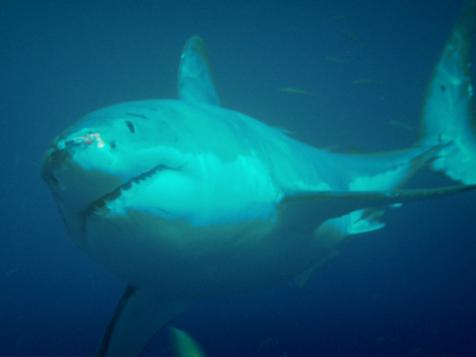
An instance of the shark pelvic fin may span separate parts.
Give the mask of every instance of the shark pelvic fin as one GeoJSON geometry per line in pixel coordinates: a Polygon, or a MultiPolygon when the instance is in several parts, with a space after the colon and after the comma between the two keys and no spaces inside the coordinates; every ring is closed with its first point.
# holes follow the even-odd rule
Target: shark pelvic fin
{"type": "Polygon", "coordinates": [[[378,230],[384,227],[385,223],[380,220],[386,209],[360,209],[339,217],[329,219],[325,221],[316,228],[314,232],[314,244],[320,247],[319,251],[321,255],[317,257],[317,261],[309,268],[295,277],[294,281],[297,286],[301,288],[307,285],[307,284],[316,270],[333,258],[338,255],[338,249],[345,238],[354,235],[366,233],[378,230]]]}
{"type": "Polygon", "coordinates": [[[213,82],[205,48],[203,40],[199,36],[194,36],[187,40],[182,52],[181,57],[178,74],[178,94],[180,99],[196,103],[201,103],[213,105],[220,105],[219,98],[213,82]]]}
{"type": "Polygon", "coordinates": [[[420,200],[443,196],[476,189],[476,185],[459,185],[455,186],[427,189],[399,190],[390,191],[372,192],[323,192],[309,193],[287,198],[283,202],[281,209],[286,211],[286,220],[281,223],[292,233],[300,233],[305,230],[313,230],[313,242],[319,253],[314,264],[307,270],[295,277],[294,281],[299,288],[305,286],[316,269],[337,255],[342,242],[348,237],[360,234],[376,231],[384,227],[385,223],[381,219],[387,208],[399,208],[403,202],[420,200]],[[311,222],[303,225],[302,222],[311,222]],[[301,223],[296,224],[296,220],[301,223]],[[306,219],[302,219],[306,215],[306,219]]]}
{"type": "Polygon", "coordinates": [[[139,356],[149,342],[159,329],[163,327],[182,312],[188,304],[182,301],[173,301],[165,302],[149,292],[142,289],[136,289],[128,286],[125,290],[117,306],[113,316],[107,328],[100,345],[97,354],[98,357],[117,357],[121,356],[126,357],[139,356]]]}

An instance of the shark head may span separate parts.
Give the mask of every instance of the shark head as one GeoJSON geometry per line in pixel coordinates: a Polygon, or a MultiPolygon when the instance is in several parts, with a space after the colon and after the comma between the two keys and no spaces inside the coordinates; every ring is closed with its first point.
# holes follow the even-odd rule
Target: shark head
{"type": "MultiPolygon", "coordinates": [[[[179,147],[189,146],[188,141],[184,134],[183,126],[189,126],[190,122],[180,124],[180,114],[162,101],[145,101],[124,103],[98,110],[86,116],[57,137],[50,146],[45,155],[42,168],[42,176],[49,186],[64,216],[80,215],[102,204],[135,184],[153,177],[158,173],[183,167],[184,158],[179,151],[179,147]]],[[[193,36],[186,44],[180,60],[178,84],[179,97],[184,102],[220,105],[210,74],[202,39],[193,36]]],[[[164,190],[170,189],[170,182],[164,186],[164,190]]]]}
{"type": "Polygon", "coordinates": [[[154,111],[146,107],[136,108],[134,103],[125,103],[93,112],[65,131],[55,139],[45,154],[42,170],[42,176],[49,186],[61,209],[74,214],[81,214],[94,207],[100,207],[103,203],[136,184],[144,181],[165,170],[177,170],[183,163],[173,146],[178,140],[177,132],[169,125],[166,113],[160,113],[160,108],[154,106],[154,111]]]}

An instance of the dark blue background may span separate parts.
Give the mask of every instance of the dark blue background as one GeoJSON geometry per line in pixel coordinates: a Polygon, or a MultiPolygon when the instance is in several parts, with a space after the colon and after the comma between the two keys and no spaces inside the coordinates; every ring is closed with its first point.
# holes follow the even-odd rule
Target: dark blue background
{"type": "MultiPolygon", "coordinates": [[[[0,0],[0,168],[0,356],[82,356],[92,354],[125,284],[80,253],[68,239],[47,188],[39,176],[42,153],[51,138],[85,113],[106,105],[133,99],[175,96],[177,63],[184,40],[191,35],[200,34],[206,41],[223,104],[272,124],[290,129],[296,137],[317,145],[345,150],[391,149],[410,145],[417,137],[422,96],[433,65],[465,1],[459,0],[415,0],[228,1],[111,1],[42,1],[0,0]],[[314,93],[310,96],[280,92],[281,87],[299,87],[314,93]],[[392,121],[405,122],[411,129],[396,128],[392,121]],[[363,78],[378,82],[365,85],[352,83],[363,78]]],[[[475,194],[465,195],[409,205],[388,215],[388,227],[383,231],[351,239],[340,256],[316,273],[308,286],[301,290],[287,284],[265,291],[198,302],[175,323],[190,332],[212,356],[476,356],[476,241],[474,236],[475,194]]],[[[162,334],[153,342],[148,356],[168,348],[167,334],[162,334]]]]}

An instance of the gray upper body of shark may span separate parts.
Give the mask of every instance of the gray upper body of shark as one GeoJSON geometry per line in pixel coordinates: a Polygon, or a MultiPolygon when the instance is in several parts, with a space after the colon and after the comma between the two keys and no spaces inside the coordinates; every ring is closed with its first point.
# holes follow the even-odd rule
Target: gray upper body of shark
{"type": "Polygon", "coordinates": [[[473,189],[476,182],[476,152],[472,108],[472,89],[469,70],[469,44],[475,20],[476,5],[473,0],[456,26],[435,69],[424,104],[422,137],[414,147],[398,151],[370,154],[342,154],[319,149],[294,140],[281,131],[238,112],[222,108],[210,74],[202,39],[197,37],[190,38],[183,49],[179,70],[179,98],[175,100],[151,100],[118,104],[91,113],[56,138],[45,155],[42,174],[51,190],[70,235],[81,249],[127,281],[128,285],[104,336],[98,352],[99,356],[135,356],[140,354],[156,332],[179,314],[196,298],[247,290],[306,275],[334,254],[346,237],[383,228],[382,215],[387,208],[398,203],[473,189]],[[429,165],[463,184],[450,187],[406,191],[401,188],[420,168],[429,165]]]}

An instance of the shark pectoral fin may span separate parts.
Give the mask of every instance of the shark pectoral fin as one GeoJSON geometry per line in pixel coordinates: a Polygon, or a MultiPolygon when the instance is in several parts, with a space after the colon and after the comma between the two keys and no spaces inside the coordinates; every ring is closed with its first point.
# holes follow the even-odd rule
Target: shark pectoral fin
{"type": "MultiPolygon", "coordinates": [[[[318,194],[305,196],[304,200],[313,200],[317,203],[322,203],[329,214],[338,214],[356,207],[381,206],[385,208],[375,208],[357,209],[345,214],[322,221],[323,215],[317,217],[318,226],[314,231],[314,243],[318,248],[319,256],[311,267],[295,277],[294,281],[298,287],[304,287],[317,269],[338,255],[340,245],[347,237],[376,231],[385,227],[385,222],[381,219],[387,208],[396,208],[401,207],[403,201],[434,197],[466,190],[468,186],[458,186],[437,189],[423,190],[409,190],[391,191],[391,193],[364,192],[336,193],[332,198],[331,193],[324,198],[318,194]]],[[[317,207],[316,211],[323,211],[317,207]]]]}
{"type": "Polygon", "coordinates": [[[98,357],[116,357],[121,356],[128,357],[139,356],[158,330],[180,314],[189,303],[182,301],[164,301],[145,290],[141,289],[136,289],[128,286],[125,290],[117,306],[113,316],[107,328],[100,345],[97,354],[98,357]]]}
{"type": "Polygon", "coordinates": [[[372,232],[384,228],[385,224],[381,218],[385,214],[385,209],[367,209],[361,210],[354,211],[349,214],[350,220],[347,231],[349,235],[354,235],[372,232]]]}
{"type": "Polygon", "coordinates": [[[173,340],[173,349],[175,357],[205,357],[206,355],[198,344],[189,334],[182,330],[173,327],[169,330],[171,330],[171,336],[173,340]]]}
{"type": "Polygon", "coordinates": [[[205,48],[203,41],[200,37],[194,36],[187,40],[182,52],[181,57],[178,74],[178,94],[180,99],[196,103],[201,103],[215,105],[220,105],[219,98],[213,82],[205,48]]]}
{"type": "Polygon", "coordinates": [[[313,241],[314,245],[318,247],[319,256],[315,264],[308,269],[297,276],[294,280],[298,287],[304,287],[317,269],[338,255],[340,243],[350,236],[360,234],[366,233],[378,230],[384,227],[385,223],[380,220],[386,209],[362,209],[356,210],[342,216],[329,219],[320,224],[314,231],[314,237],[313,241]]]}
{"type": "Polygon", "coordinates": [[[282,208],[285,213],[282,225],[292,233],[296,232],[306,234],[306,230],[313,229],[313,238],[314,250],[320,254],[316,258],[316,263],[308,269],[297,276],[294,280],[297,286],[302,287],[306,285],[315,270],[337,255],[342,242],[349,236],[366,233],[382,229],[386,225],[381,219],[387,207],[392,208],[400,207],[403,202],[420,200],[438,197],[476,189],[476,185],[460,185],[455,186],[427,189],[401,190],[378,192],[319,192],[302,194],[285,199],[282,208]]]}

